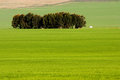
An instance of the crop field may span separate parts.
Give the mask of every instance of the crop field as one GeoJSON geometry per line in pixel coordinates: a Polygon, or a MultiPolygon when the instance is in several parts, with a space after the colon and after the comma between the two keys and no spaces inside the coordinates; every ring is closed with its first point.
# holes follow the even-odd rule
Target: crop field
{"type": "Polygon", "coordinates": [[[65,11],[64,12],[76,13],[77,14],[84,15],[86,18],[87,22],[87,26],[90,26],[91,25],[95,27],[120,27],[120,2],[73,2],[71,3],[66,3],[62,5],[54,5],[41,7],[31,8],[27,8],[11,9],[0,9],[0,28],[11,28],[11,24],[12,18],[15,14],[25,14],[29,12],[31,12],[35,14],[38,14],[43,15],[49,13],[53,13],[65,11]]]}
{"type": "Polygon", "coordinates": [[[66,3],[62,5],[54,5],[41,7],[29,8],[7,9],[0,9],[0,80],[120,80],[120,9],[119,11],[120,6],[120,2],[77,2],[73,2],[71,3],[66,3]],[[85,27],[81,29],[13,29],[11,26],[12,15],[19,14],[25,13],[23,14],[30,12],[43,15],[47,13],[61,12],[59,11],[69,12],[71,13],[82,14],[86,17],[87,23],[86,27],[85,27]],[[87,27],[91,25],[93,25],[93,29],[90,29],[87,27]]]}
{"type": "Polygon", "coordinates": [[[71,30],[73,29],[67,30],[66,29],[60,30],[59,29],[53,30],[55,29],[49,30],[13,30],[15,29],[5,30],[7,29],[0,30],[0,80],[109,80],[119,80],[120,78],[120,29],[113,29],[105,28],[107,29],[96,28],[98,29],[93,29],[71,30]]]}

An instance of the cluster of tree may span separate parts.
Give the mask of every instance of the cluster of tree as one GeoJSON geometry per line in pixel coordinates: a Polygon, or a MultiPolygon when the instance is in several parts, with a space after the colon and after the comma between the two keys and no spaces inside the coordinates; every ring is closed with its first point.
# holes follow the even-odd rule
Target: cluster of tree
{"type": "Polygon", "coordinates": [[[29,13],[25,15],[23,14],[19,15],[19,14],[14,16],[12,22],[12,24],[13,28],[28,29],[33,29],[48,28],[71,28],[75,27],[76,28],[80,28],[84,27],[86,23],[85,18],[84,16],[79,16],[81,15],[67,13],[63,12],[58,12],[60,13],[48,14],[43,16],[37,15],[35,15],[31,13],[29,13]]]}

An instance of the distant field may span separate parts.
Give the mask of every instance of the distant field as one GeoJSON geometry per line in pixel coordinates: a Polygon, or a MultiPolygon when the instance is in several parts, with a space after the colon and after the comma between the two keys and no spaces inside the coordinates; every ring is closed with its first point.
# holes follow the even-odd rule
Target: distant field
{"type": "Polygon", "coordinates": [[[0,32],[0,80],[120,80],[120,33],[120,29],[102,28],[98,28],[96,29],[85,29],[79,30],[81,29],[75,30],[76,29],[64,30],[55,29],[49,30],[31,30],[1,29],[0,32]]]}
{"type": "Polygon", "coordinates": [[[0,0],[0,8],[7,8],[11,9],[16,8],[26,7],[37,6],[42,6],[47,4],[48,5],[61,3],[70,1],[68,0],[0,0]]]}
{"type": "Polygon", "coordinates": [[[11,25],[12,17],[16,14],[23,14],[21,13],[25,14],[29,12],[31,12],[37,14],[43,15],[44,14],[50,13],[61,12],[61,11],[73,13],[80,14],[85,16],[87,21],[87,27],[91,25],[93,25],[95,27],[120,27],[120,9],[119,11],[120,6],[120,2],[77,2],[79,3],[75,2],[71,2],[73,3],[66,3],[62,5],[58,5],[48,6],[32,8],[12,9],[0,9],[0,28],[12,28],[11,25]]]}
{"type": "Polygon", "coordinates": [[[62,5],[56,5],[40,7],[29,8],[7,9],[0,9],[0,80],[120,80],[120,9],[119,11],[120,6],[120,2],[74,2],[70,3],[66,3],[62,5]],[[80,29],[30,29],[26,30],[22,29],[13,29],[11,26],[12,17],[16,14],[25,14],[29,12],[42,15],[49,13],[61,12],[61,11],[79,14],[81,14],[85,16],[87,21],[87,24],[86,28],[80,29]],[[93,25],[94,29],[89,29],[88,26],[91,26],[89,25],[93,25]]]}
{"type": "Polygon", "coordinates": [[[82,1],[87,2],[95,1],[99,2],[104,1],[120,1],[120,0],[0,0],[0,8],[6,8],[11,9],[18,8],[29,7],[33,6],[31,7],[36,6],[41,6],[48,5],[59,4],[69,2],[76,1],[74,2],[78,1],[82,1]]]}

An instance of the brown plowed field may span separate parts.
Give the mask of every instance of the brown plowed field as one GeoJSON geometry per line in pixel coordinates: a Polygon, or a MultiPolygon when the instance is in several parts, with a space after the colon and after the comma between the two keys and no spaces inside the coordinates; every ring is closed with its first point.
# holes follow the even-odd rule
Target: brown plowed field
{"type": "Polygon", "coordinates": [[[0,8],[16,8],[25,7],[36,6],[40,6],[52,4],[56,4],[66,2],[70,0],[0,0],[0,8]]]}

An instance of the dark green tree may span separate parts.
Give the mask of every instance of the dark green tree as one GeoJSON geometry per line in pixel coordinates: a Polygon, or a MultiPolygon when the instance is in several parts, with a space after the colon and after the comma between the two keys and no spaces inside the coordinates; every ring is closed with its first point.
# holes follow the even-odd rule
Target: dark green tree
{"type": "Polygon", "coordinates": [[[34,15],[32,19],[32,24],[34,29],[36,29],[39,28],[37,29],[42,28],[42,17],[38,15],[34,15]]]}
{"type": "Polygon", "coordinates": [[[44,15],[43,20],[43,24],[44,28],[55,28],[55,15],[53,14],[46,14],[48,15],[44,15]]]}
{"type": "Polygon", "coordinates": [[[48,22],[47,15],[44,15],[42,19],[42,25],[43,23],[42,28],[47,28],[48,22]]]}
{"type": "Polygon", "coordinates": [[[21,14],[19,18],[20,22],[20,24],[19,28],[22,29],[26,29],[27,27],[25,26],[28,26],[26,22],[25,21],[24,16],[25,18],[24,14],[21,14]]]}
{"type": "Polygon", "coordinates": [[[76,21],[77,19],[75,26],[75,28],[81,28],[85,26],[86,24],[85,17],[84,16],[76,15],[76,21]]]}
{"type": "Polygon", "coordinates": [[[12,23],[13,28],[17,28],[21,25],[19,24],[20,22],[19,17],[21,16],[18,14],[14,16],[12,22],[12,23]]]}
{"type": "Polygon", "coordinates": [[[33,29],[39,28],[37,29],[42,28],[73,28],[74,25],[76,29],[77,28],[81,28],[85,26],[86,24],[85,17],[83,16],[79,16],[81,15],[67,13],[63,12],[58,12],[60,13],[50,14],[45,15],[42,17],[39,15],[35,15],[31,13],[25,14],[27,15],[22,14],[20,15],[16,15],[13,17],[12,24],[13,28],[27,29],[31,29],[35,28],[33,29]]]}
{"type": "Polygon", "coordinates": [[[71,14],[72,20],[71,25],[72,23],[72,27],[74,27],[75,26],[77,22],[77,18],[76,14],[71,14]]]}
{"type": "Polygon", "coordinates": [[[29,13],[25,15],[24,20],[27,25],[26,24],[26,28],[30,29],[33,28],[32,20],[33,18],[33,14],[31,13],[29,13]]]}
{"type": "Polygon", "coordinates": [[[60,14],[64,17],[62,17],[63,24],[63,28],[70,28],[72,25],[72,18],[70,14],[68,13],[62,12],[58,13],[60,14]]]}
{"type": "Polygon", "coordinates": [[[62,28],[64,26],[63,19],[63,15],[59,13],[55,13],[54,16],[55,14],[55,28],[62,28]]]}

